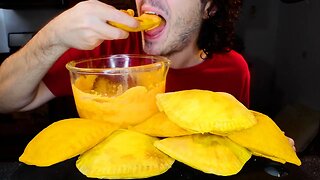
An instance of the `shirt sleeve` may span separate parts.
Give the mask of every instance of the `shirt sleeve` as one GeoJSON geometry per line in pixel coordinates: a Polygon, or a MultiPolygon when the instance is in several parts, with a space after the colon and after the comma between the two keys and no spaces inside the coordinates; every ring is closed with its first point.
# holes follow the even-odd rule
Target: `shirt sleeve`
{"type": "Polygon", "coordinates": [[[246,107],[250,108],[250,90],[251,84],[250,86],[251,79],[250,72],[247,66],[246,68],[243,75],[242,80],[243,83],[242,86],[239,99],[240,99],[241,103],[242,101],[243,103],[246,107]]]}
{"type": "Polygon", "coordinates": [[[242,55],[233,50],[232,50],[228,55],[232,64],[232,65],[229,66],[234,68],[231,68],[234,70],[230,71],[230,76],[233,78],[228,81],[231,82],[230,86],[229,91],[242,103],[248,108],[250,107],[250,98],[251,80],[250,71],[247,62],[242,55]],[[232,87],[231,83],[232,84],[234,84],[232,87]]]}
{"type": "Polygon", "coordinates": [[[234,59],[235,64],[237,64],[238,65],[234,67],[238,67],[236,71],[235,70],[236,76],[234,77],[238,76],[239,78],[239,82],[241,83],[237,91],[239,92],[236,92],[238,100],[244,104],[247,108],[250,108],[250,98],[251,80],[250,70],[247,63],[247,62],[242,55],[234,51],[231,51],[231,55],[232,53],[235,58],[234,59]]]}

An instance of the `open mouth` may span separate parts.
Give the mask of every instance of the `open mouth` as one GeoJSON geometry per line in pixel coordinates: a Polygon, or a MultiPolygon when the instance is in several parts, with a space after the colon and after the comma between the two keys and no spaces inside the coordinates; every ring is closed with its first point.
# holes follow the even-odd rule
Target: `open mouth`
{"type": "Polygon", "coordinates": [[[159,16],[162,20],[160,25],[154,28],[147,30],[144,31],[146,37],[151,38],[155,38],[159,36],[160,36],[161,32],[164,30],[166,23],[166,21],[164,17],[159,14],[155,12],[150,11],[146,11],[143,13],[148,14],[155,15],[159,16]]]}
{"type": "Polygon", "coordinates": [[[144,14],[156,15],[160,17],[164,20],[164,19],[161,15],[151,11],[145,11],[144,14]]]}

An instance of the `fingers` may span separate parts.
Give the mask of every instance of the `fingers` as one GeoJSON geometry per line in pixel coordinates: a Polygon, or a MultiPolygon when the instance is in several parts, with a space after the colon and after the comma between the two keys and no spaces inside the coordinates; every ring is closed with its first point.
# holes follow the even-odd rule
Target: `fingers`
{"type": "Polygon", "coordinates": [[[89,50],[94,48],[100,44],[103,40],[107,40],[124,39],[128,37],[129,33],[121,29],[114,27],[107,23],[109,21],[114,21],[125,24],[125,25],[135,27],[139,24],[137,20],[133,17],[124,12],[122,12],[111,6],[99,1],[95,0],[90,0],[88,1],[83,1],[68,10],[64,12],[52,21],[49,29],[56,29],[53,31],[47,31],[46,30],[47,34],[51,34],[58,43],[62,46],[69,48],[75,48],[85,50],[89,50]]]}
{"type": "Polygon", "coordinates": [[[103,22],[108,23],[106,22],[111,21],[126,25],[127,26],[134,28],[138,27],[139,24],[138,21],[127,13],[117,9],[112,6],[106,4],[102,2],[93,0],[94,1],[90,1],[91,4],[90,5],[92,9],[94,9],[93,13],[103,22]]]}
{"type": "Polygon", "coordinates": [[[117,23],[125,25],[132,28],[137,28],[139,26],[139,22],[133,17],[126,13],[125,12],[114,9],[109,11],[107,11],[105,16],[108,17],[107,22],[111,21],[113,22],[117,22],[117,23]]]}
{"type": "Polygon", "coordinates": [[[128,37],[129,36],[129,32],[123,30],[112,26],[105,23],[99,23],[101,24],[96,24],[95,31],[95,32],[99,34],[101,39],[113,40],[120,39],[124,39],[128,37]]]}
{"type": "Polygon", "coordinates": [[[89,25],[87,29],[90,29],[100,35],[101,38],[105,40],[123,39],[128,37],[129,33],[123,30],[110,25],[106,22],[113,21],[114,21],[134,28],[138,26],[139,24],[137,20],[128,14],[117,9],[111,6],[96,0],[92,0],[86,4],[83,3],[83,6],[87,6],[83,9],[90,12],[85,13],[87,14],[85,18],[87,19],[89,25]]]}
{"type": "MultiPolygon", "coordinates": [[[[295,144],[294,140],[291,138],[287,136],[285,137],[287,137],[289,142],[294,150],[295,151],[296,151],[295,144]]],[[[283,132],[282,130],[283,134],[285,134],[284,130],[283,132]]]]}
{"type": "MultiPolygon", "coordinates": [[[[288,140],[294,151],[296,151],[295,144],[294,140],[292,138],[285,136],[289,139],[288,140]]],[[[285,134],[284,130],[283,132],[282,130],[283,134],[285,134]]]]}
{"type": "Polygon", "coordinates": [[[287,137],[289,141],[289,142],[294,150],[295,151],[296,151],[295,144],[294,140],[292,138],[288,137],[287,137]]]}

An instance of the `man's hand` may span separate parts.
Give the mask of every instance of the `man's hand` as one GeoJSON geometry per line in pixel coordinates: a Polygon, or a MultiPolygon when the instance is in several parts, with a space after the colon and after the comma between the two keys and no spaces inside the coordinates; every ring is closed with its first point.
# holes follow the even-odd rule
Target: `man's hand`
{"type": "Polygon", "coordinates": [[[295,144],[294,140],[292,138],[288,137],[287,137],[289,141],[289,143],[293,146],[291,147],[295,150],[293,151],[296,151],[295,144]]]}
{"type": "Polygon", "coordinates": [[[138,26],[138,21],[126,13],[116,9],[111,6],[96,0],[90,0],[88,1],[83,1],[66,11],[61,14],[54,19],[42,30],[45,35],[50,38],[55,44],[63,46],[69,48],[75,48],[83,50],[91,50],[100,45],[103,40],[123,39],[128,37],[128,32],[115,27],[107,23],[108,21],[112,21],[120,23],[134,28],[138,26]]]}
{"type": "Polygon", "coordinates": [[[51,21],[43,28],[22,48],[14,54],[7,58],[0,66],[0,82],[1,86],[0,91],[0,112],[6,113],[16,111],[29,110],[42,104],[53,97],[52,93],[43,85],[41,85],[41,80],[48,70],[63,53],[70,48],[75,48],[83,50],[90,50],[95,48],[104,40],[122,39],[128,37],[128,32],[115,27],[107,23],[109,21],[117,22],[134,28],[138,26],[138,22],[135,18],[108,5],[96,0],[90,0],[81,2],[59,15],[51,21]]]}

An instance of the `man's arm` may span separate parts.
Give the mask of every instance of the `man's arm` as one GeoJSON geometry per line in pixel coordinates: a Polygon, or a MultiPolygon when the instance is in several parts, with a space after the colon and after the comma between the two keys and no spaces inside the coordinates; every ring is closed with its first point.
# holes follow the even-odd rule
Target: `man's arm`
{"type": "Polygon", "coordinates": [[[0,81],[1,85],[0,90],[0,112],[5,112],[17,111],[27,106],[37,99],[38,95],[41,90],[40,85],[41,80],[47,71],[55,61],[62,53],[66,51],[67,47],[59,46],[54,44],[51,40],[44,37],[44,33],[41,31],[36,34],[34,38],[29,42],[24,47],[14,54],[10,56],[1,64],[0,69],[0,81]]]}
{"type": "Polygon", "coordinates": [[[108,24],[107,21],[115,21],[135,28],[139,24],[134,18],[123,12],[119,11],[113,7],[95,0],[81,2],[72,8],[64,12],[52,20],[43,28],[22,48],[17,52],[6,59],[0,66],[0,112],[4,113],[9,112],[27,110],[40,105],[52,98],[52,95],[45,85],[40,83],[42,79],[49,69],[62,54],[69,48],[75,48],[83,50],[90,50],[100,45],[103,40],[123,39],[128,37],[128,32],[123,31],[108,24]]]}

